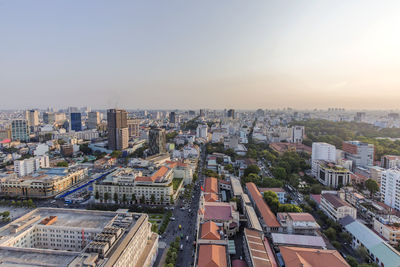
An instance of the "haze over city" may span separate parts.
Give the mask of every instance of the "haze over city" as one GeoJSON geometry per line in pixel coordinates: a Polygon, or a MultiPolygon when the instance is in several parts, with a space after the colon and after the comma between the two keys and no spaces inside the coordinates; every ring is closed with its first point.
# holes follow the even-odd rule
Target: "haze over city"
{"type": "Polygon", "coordinates": [[[1,1],[0,6],[0,84],[1,99],[8,99],[0,105],[2,109],[60,107],[75,106],[170,109],[181,108],[224,108],[228,106],[237,109],[278,108],[286,107],[307,108],[343,107],[349,109],[397,109],[400,98],[400,36],[398,32],[400,21],[400,1],[392,1],[223,1],[39,1],[1,1]]]}

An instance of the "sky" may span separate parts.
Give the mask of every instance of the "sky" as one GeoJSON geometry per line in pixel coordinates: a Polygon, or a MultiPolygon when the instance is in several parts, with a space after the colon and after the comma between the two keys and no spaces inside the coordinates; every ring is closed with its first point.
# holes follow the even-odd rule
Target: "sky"
{"type": "Polygon", "coordinates": [[[244,1],[228,0],[208,0],[200,1],[168,0],[125,1],[117,0],[0,0],[0,109],[44,108],[48,107],[87,106],[94,108],[167,109],[229,108],[246,109],[291,107],[300,109],[338,107],[350,109],[398,109],[400,102],[400,1],[343,0],[339,1],[311,0],[244,1]]]}

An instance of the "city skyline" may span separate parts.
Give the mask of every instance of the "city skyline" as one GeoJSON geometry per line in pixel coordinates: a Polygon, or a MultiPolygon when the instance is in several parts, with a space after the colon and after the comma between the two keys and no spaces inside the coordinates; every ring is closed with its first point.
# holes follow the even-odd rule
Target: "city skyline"
{"type": "Polygon", "coordinates": [[[0,32],[2,36],[0,47],[0,90],[3,98],[2,109],[54,106],[89,106],[96,108],[174,109],[225,108],[246,109],[291,107],[296,109],[338,107],[349,109],[397,109],[400,98],[400,65],[400,37],[394,34],[400,22],[398,15],[400,2],[386,0],[384,4],[373,1],[347,1],[342,3],[300,2],[258,1],[244,4],[239,1],[228,1],[195,3],[169,2],[128,2],[108,3],[104,1],[83,2],[23,1],[17,2],[1,2],[0,11],[0,32]]]}

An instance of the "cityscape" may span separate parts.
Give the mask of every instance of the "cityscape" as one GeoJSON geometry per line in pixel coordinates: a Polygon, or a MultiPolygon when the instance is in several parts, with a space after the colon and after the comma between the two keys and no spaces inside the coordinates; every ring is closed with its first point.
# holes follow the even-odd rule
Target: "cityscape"
{"type": "Polygon", "coordinates": [[[0,267],[400,267],[400,34],[400,2],[393,0],[304,1],[298,0],[142,1],[93,1],[3,0],[0,6],[0,267]]]}

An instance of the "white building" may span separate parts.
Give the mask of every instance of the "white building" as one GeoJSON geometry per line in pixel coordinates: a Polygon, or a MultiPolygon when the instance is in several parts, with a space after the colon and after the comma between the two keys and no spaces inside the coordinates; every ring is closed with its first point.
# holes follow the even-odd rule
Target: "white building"
{"type": "Polygon", "coordinates": [[[381,188],[380,186],[381,191],[382,201],[387,205],[397,210],[400,210],[400,169],[390,169],[382,172],[381,181],[381,188]]]}
{"type": "Polygon", "coordinates": [[[312,145],[312,153],[311,157],[312,167],[312,173],[315,177],[316,175],[316,162],[314,161],[323,160],[329,162],[336,162],[336,150],[335,146],[322,142],[314,142],[312,145]]]}
{"type": "Polygon", "coordinates": [[[196,137],[198,138],[202,138],[207,140],[208,138],[208,126],[205,124],[200,124],[197,126],[196,133],[196,137]]]}
{"type": "Polygon", "coordinates": [[[50,168],[49,157],[46,155],[42,156],[39,156],[32,158],[21,160],[14,161],[14,171],[18,176],[19,177],[25,176],[33,173],[39,169],[42,168],[50,168]]]}
{"type": "Polygon", "coordinates": [[[342,185],[346,185],[350,183],[351,179],[350,178],[351,172],[347,169],[339,165],[325,161],[319,160],[315,160],[314,164],[316,172],[316,177],[319,182],[326,186],[336,188],[342,185]]]}
{"type": "Polygon", "coordinates": [[[303,126],[293,126],[291,129],[292,133],[291,134],[291,142],[294,143],[302,143],[304,138],[305,131],[305,127],[303,126]]]}
{"type": "Polygon", "coordinates": [[[25,114],[25,118],[27,121],[29,126],[34,127],[38,126],[39,124],[39,115],[37,110],[26,110],[25,114]]]}
{"type": "Polygon", "coordinates": [[[321,194],[321,200],[320,207],[321,209],[327,216],[336,221],[338,221],[343,218],[347,216],[350,216],[355,219],[357,218],[357,210],[345,201],[338,196],[339,195],[328,193],[325,193],[321,194]]]}

